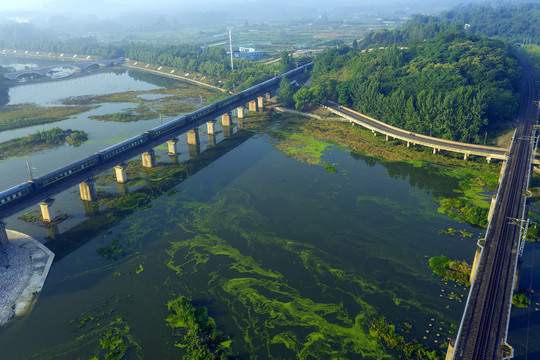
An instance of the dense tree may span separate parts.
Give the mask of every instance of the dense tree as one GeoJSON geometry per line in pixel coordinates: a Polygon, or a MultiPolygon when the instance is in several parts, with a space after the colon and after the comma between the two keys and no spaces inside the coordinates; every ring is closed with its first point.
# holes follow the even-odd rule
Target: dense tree
{"type": "Polygon", "coordinates": [[[284,77],[283,77],[280,82],[279,89],[279,101],[283,103],[284,105],[289,106],[293,104],[294,102],[293,95],[294,97],[294,89],[292,85],[290,84],[289,80],[284,77]]]}
{"type": "Polygon", "coordinates": [[[459,141],[483,143],[485,132],[489,124],[511,120],[517,108],[520,71],[517,58],[513,55],[508,45],[501,41],[468,35],[462,30],[457,30],[454,22],[444,21],[438,24],[435,18],[421,16],[416,21],[406,24],[403,29],[373,33],[370,38],[379,41],[404,41],[401,47],[387,43],[387,48],[362,52],[346,47],[329,50],[317,58],[313,71],[312,86],[308,94],[304,90],[295,97],[298,106],[303,107],[307,100],[319,102],[331,99],[393,125],[411,131],[459,141]],[[417,41],[424,36],[431,37],[425,40],[417,41]]]}

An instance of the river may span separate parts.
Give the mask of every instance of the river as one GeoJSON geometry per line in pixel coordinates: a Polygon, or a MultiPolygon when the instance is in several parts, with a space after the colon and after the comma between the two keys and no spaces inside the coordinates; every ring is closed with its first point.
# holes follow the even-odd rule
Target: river
{"type": "MultiPolygon", "coordinates": [[[[53,209],[70,214],[70,218],[50,230],[12,218],[7,219],[8,227],[34,236],[54,251],[57,256],[33,312],[0,328],[0,346],[5,359],[87,359],[106,356],[102,345],[113,336],[128,346],[126,358],[179,359],[185,351],[174,344],[183,341],[166,325],[167,302],[181,295],[190,298],[196,306],[206,306],[217,327],[232,339],[231,348],[242,359],[328,359],[333,358],[364,359],[396,358],[398,354],[368,334],[371,319],[384,317],[408,341],[416,340],[436,350],[457,332],[468,290],[451,282],[446,283],[433,274],[428,264],[429,257],[442,255],[472,262],[477,240],[484,232],[437,213],[436,196],[451,196],[458,181],[409,164],[384,162],[356,154],[341,146],[325,144],[318,162],[303,161],[282,151],[277,130],[290,119],[283,115],[248,115],[247,124],[253,119],[267,121],[269,126],[259,126],[250,131],[236,128],[234,136],[217,135],[218,146],[210,147],[207,136],[201,132],[201,155],[190,156],[184,135],[178,143],[179,158],[167,157],[165,145],[156,149],[159,170],[144,174],[144,179],[122,188],[113,182],[97,183],[100,198],[127,196],[143,191],[146,197],[137,207],[123,207],[112,215],[101,204],[90,209],[79,200],[76,187],[58,195],[53,209]],[[471,238],[445,233],[450,227],[473,234],[471,238]]],[[[22,159],[11,159],[0,163],[2,173],[10,173],[9,180],[0,179],[0,186],[13,185],[27,178],[24,162],[28,161],[42,173],[159,124],[160,119],[126,123],[91,121],[83,114],[59,123],[0,133],[0,140],[54,126],[85,130],[91,140],[77,148],[64,146],[22,159]]],[[[99,73],[90,76],[47,83],[21,85],[10,90],[13,102],[38,101],[40,105],[53,104],[68,94],[86,95],[131,90],[151,90],[160,86],[131,78],[129,73],[99,73]]],[[[103,104],[93,112],[115,112],[134,104],[103,104]]]]}

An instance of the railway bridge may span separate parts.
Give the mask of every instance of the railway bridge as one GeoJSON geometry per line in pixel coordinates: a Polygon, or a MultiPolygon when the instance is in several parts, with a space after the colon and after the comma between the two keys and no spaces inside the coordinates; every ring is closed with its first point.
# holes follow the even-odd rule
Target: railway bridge
{"type": "Polygon", "coordinates": [[[187,139],[190,155],[196,156],[200,151],[199,126],[206,125],[210,144],[215,147],[216,118],[220,117],[224,137],[231,137],[233,130],[233,114],[236,114],[239,124],[243,121],[247,111],[251,112],[264,111],[266,100],[279,85],[281,78],[293,79],[304,73],[304,69],[312,67],[313,63],[309,63],[222,100],[170,121],[101,151],[57,169],[37,178],[0,192],[0,244],[4,244],[8,241],[5,229],[6,224],[2,220],[39,202],[43,221],[48,222],[54,221],[51,207],[54,201],[53,196],[72,186],[79,184],[80,196],[83,201],[92,202],[98,200],[92,179],[99,173],[114,168],[118,183],[122,184],[128,182],[124,162],[138,155],[142,157],[142,165],[149,168],[156,167],[156,157],[153,149],[167,142],[169,156],[177,155],[176,145],[180,134],[187,133],[187,139]]]}
{"type": "Polygon", "coordinates": [[[518,116],[519,124],[515,133],[510,153],[499,188],[485,239],[479,241],[471,276],[472,284],[456,340],[450,342],[446,359],[466,360],[495,359],[509,359],[513,357],[513,349],[506,341],[510,318],[511,302],[518,272],[517,265],[524,243],[523,231],[527,229],[525,208],[526,195],[529,182],[535,137],[535,125],[539,118],[537,101],[538,97],[538,88],[533,78],[532,71],[527,64],[523,64],[524,73],[523,96],[518,116]]]}

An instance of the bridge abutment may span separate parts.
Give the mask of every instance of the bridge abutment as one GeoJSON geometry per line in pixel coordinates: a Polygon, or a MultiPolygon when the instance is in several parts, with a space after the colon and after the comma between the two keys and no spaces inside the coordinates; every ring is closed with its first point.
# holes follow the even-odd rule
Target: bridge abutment
{"type": "Polygon", "coordinates": [[[6,223],[2,221],[0,221],[0,245],[7,245],[9,241],[6,230],[6,223]]]}
{"type": "Polygon", "coordinates": [[[480,259],[481,255],[482,249],[485,243],[485,239],[481,239],[478,244],[476,250],[474,260],[472,265],[470,278],[469,280],[472,286],[476,273],[480,259]]]}
{"type": "Polygon", "coordinates": [[[83,182],[79,184],[79,187],[81,200],[89,202],[96,201],[97,197],[94,183],[92,179],[83,182]]]}
{"type": "Polygon", "coordinates": [[[167,155],[172,156],[177,155],[177,152],[176,145],[178,141],[178,138],[174,138],[167,141],[168,149],[167,155]]]}
{"type": "Polygon", "coordinates": [[[126,173],[125,166],[119,165],[118,165],[114,167],[116,175],[117,181],[120,184],[124,184],[128,182],[127,174],[126,173]]]}
{"type": "Polygon", "coordinates": [[[156,163],[155,154],[154,150],[150,150],[148,151],[143,153],[142,156],[142,166],[148,168],[152,168],[156,166],[156,163]]]}

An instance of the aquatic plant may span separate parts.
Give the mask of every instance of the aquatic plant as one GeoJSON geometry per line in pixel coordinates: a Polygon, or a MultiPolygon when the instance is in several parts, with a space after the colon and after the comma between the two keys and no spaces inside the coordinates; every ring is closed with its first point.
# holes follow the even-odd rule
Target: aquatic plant
{"type": "Polygon", "coordinates": [[[451,260],[445,256],[440,256],[436,257],[429,258],[429,265],[432,269],[434,273],[440,276],[445,280],[455,281],[461,285],[471,286],[469,280],[471,272],[472,267],[464,261],[457,261],[451,260]]]}
{"type": "Polygon", "coordinates": [[[182,358],[185,360],[203,360],[218,359],[223,360],[235,358],[230,347],[231,340],[218,331],[214,319],[208,316],[208,311],[206,307],[195,307],[190,300],[182,296],[168,302],[168,309],[170,314],[165,320],[173,330],[177,331],[182,328],[184,333],[183,337],[184,343],[175,345],[186,349],[186,355],[182,358]]]}

